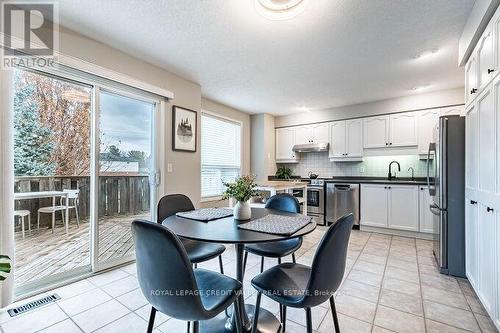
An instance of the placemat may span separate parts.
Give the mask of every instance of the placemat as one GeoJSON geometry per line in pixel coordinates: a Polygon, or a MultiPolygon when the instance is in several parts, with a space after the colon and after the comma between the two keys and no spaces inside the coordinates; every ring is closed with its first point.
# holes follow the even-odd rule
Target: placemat
{"type": "Polygon", "coordinates": [[[194,220],[206,222],[234,215],[233,214],[233,210],[229,208],[203,208],[199,209],[185,212],[180,212],[176,213],[176,216],[194,220]]]}
{"type": "Polygon", "coordinates": [[[270,214],[263,217],[249,222],[244,224],[238,225],[238,228],[254,231],[272,234],[283,235],[291,235],[304,227],[312,221],[312,217],[304,216],[289,216],[270,214]]]}

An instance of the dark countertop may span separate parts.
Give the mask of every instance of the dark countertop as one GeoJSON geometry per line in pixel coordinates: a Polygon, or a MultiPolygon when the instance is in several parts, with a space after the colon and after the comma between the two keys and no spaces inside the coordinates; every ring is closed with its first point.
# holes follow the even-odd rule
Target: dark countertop
{"type": "MultiPolygon", "coordinates": [[[[317,179],[322,179],[326,182],[351,183],[358,183],[362,184],[366,183],[381,184],[411,185],[427,185],[427,179],[423,177],[416,177],[415,180],[411,180],[411,178],[403,177],[396,178],[392,180],[389,180],[385,177],[361,177],[351,176],[347,177],[343,176],[334,177],[320,177],[317,179]]],[[[296,176],[292,176],[289,180],[310,180],[307,178],[296,176]]],[[[284,180],[278,178],[275,176],[268,176],[268,180],[284,180]]]]}

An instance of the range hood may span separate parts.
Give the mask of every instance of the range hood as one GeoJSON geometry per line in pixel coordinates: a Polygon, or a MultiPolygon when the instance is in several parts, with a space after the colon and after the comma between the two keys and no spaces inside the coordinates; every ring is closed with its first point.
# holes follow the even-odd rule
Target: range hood
{"type": "Polygon", "coordinates": [[[292,149],[295,152],[300,152],[304,153],[309,152],[319,152],[328,151],[329,145],[328,141],[324,143],[316,143],[302,144],[294,145],[292,149]]]}

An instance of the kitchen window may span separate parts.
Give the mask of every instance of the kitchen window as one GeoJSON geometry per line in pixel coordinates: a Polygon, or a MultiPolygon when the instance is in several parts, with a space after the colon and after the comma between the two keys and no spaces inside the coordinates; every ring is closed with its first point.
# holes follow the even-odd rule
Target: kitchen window
{"type": "Polygon", "coordinates": [[[240,175],[241,165],[241,123],[206,112],[202,112],[201,119],[201,198],[220,197],[224,190],[223,182],[229,182],[233,181],[240,175]]]}

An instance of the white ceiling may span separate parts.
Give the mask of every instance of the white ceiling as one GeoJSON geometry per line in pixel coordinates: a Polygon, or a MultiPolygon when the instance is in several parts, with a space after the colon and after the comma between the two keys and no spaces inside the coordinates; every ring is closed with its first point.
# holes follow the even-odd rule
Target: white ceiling
{"type": "Polygon", "coordinates": [[[250,113],[268,112],[277,115],[300,112],[302,107],[321,109],[414,94],[413,87],[427,85],[421,92],[433,91],[463,86],[463,69],[457,67],[458,39],[475,0],[310,0],[305,11],[295,18],[285,21],[272,21],[264,18],[255,11],[254,0],[91,0],[83,1],[60,0],[60,24],[201,84],[203,96],[250,113]],[[435,55],[426,59],[413,59],[417,54],[433,49],[439,50],[435,55]]]}

